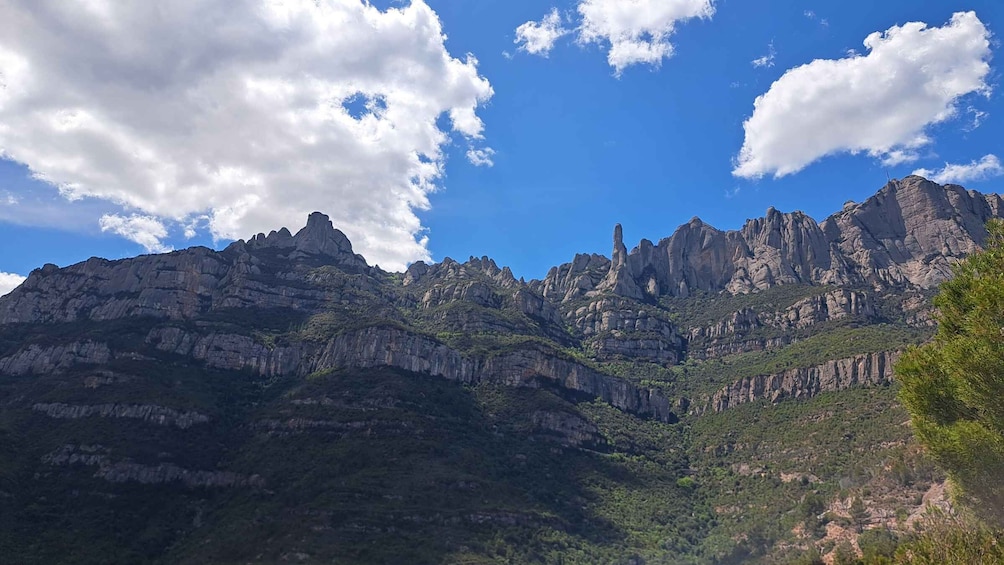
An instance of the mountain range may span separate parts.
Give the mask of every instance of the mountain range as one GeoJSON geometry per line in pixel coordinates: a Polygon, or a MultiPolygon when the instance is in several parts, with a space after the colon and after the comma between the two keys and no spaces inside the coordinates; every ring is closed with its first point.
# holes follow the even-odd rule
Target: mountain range
{"type": "Polygon", "coordinates": [[[863,203],[850,202],[823,222],[773,209],[735,231],[721,231],[695,218],[658,243],[643,240],[629,252],[618,224],[610,257],[586,253],[550,270],[542,280],[522,281],[487,257],[412,264],[403,274],[370,266],[325,214],[314,213],[295,235],[285,228],[233,243],[221,251],[201,247],[114,261],[94,258],[66,268],[45,264],[0,302],[0,552],[14,563],[700,563],[783,562],[849,545],[857,551],[862,531],[907,532],[927,503],[944,504],[943,479],[914,442],[896,394],[891,368],[902,350],[933,335],[930,298],[958,261],[981,247],[988,219],[1004,217],[1003,198],[913,176],[890,182],[863,203]]]}

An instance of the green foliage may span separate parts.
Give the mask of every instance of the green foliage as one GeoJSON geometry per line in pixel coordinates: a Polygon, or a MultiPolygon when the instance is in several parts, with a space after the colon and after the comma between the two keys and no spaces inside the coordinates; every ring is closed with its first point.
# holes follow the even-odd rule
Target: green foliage
{"type": "Polygon", "coordinates": [[[984,251],[974,254],[956,267],[953,280],[944,283],[934,302],[937,308],[938,331],[932,343],[909,351],[896,366],[896,374],[902,385],[900,397],[910,413],[917,436],[960,489],[964,498],[980,511],[984,518],[1004,526],[1004,411],[1004,314],[1004,222],[992,221],[988,226],[989,234],[984,251]]]}
{"type": "Polygon", "coordinates": [[[663,297],[659,304],[671,312],[674,322],[684,327],[700,327],[715,323],[737,311],[747,308],[760,312],[770,312],[782,310],[806,298],[823,294],[832,290],[831,286],[815,286],[795,284],[777,286],[745,294],[734,295],[724,292],[715,294],[699,293],[687,298],[663,297]]]}
{"type": "MultiPolygon", "coordinates": [[[[707,414],[685,422],[690,426],[692,468],[710,505],[720,510],[714,535],[734,540],[730,547],[717,537],[709,539],[703,547],[722,562],[747,563],[761,557],[760,563],[814,562],[815,556],[800,552],[789,556],[759,553],[792,541],[792,530],[801,526],[810,539],[821,539],[834,516],[825,511],[834,499],[861,498],[866,487],[891,493],[892,500],[922,495],[934,482],[942,478],[911,442],[911,430],[904,423],[909,417],[896,400],[896,387],[850,389],[836,393],[825,393],[804,401],[788,401],[773,405],[765,403],[745,403],[720,414],[707,414]],[[895,466],[911,477],[911,485],[904,485],[891,471],[895,466]],[[743,540],[752,531],[760,538],[743,540]]],[[[870,505],[878,496],[877,492],[868,497],[870,505]]]]}
{"type": "Polygon", "coordinates": [[[834,565],[855,565],[857,561],[856,554],[850,543],[846,541],[843,541],[838,544],[834,550],[833,561],[834,565]]]}
{"type": "Polygon", "coordinates": [[[920,344],[930,336],[930,330],[899,325],[879,324],[857,327],[826,322],[807,329],[804,337],[783,348],[761,351],[755,351],[702,361],[691,360],[670,370],[646,371],[651,377],[672,384],[679,393],[694,395],[711,392],[744,377],[781,373],[790,369],[816,366],[831,360],[871,353],[901,349],[913,344],[920,344]]]}
{"type": "Polygon", "coordinates": [[[896,535],[887,529],[880,528],[863,531],[858,538],[858,545],[862,553],[862,561],[867,564],[875,564],[883,562],[890,562],[896,551],[898,543],[898,539],[896,535]]]}
{"type": "Polygon", "coordinates": [[[859,497],[854,497],[850,506],[849,511],[852,522],[858,529],[858,532],[867,521],[869,517],[869,514],[861,498],[859,497]]]}
{"type": "Polygon", "coordinates": [[[0,381],[0,398],[83,404],[110,401],[158,403],[207,414],[211,421],[184,429],[136,420],[94,417],[54,421],[17,402],[0,410],[0,554],[21,563],[282,563],[285,555],[304,554],[307,563],[398,563],[406,555],[408,563],[616,563],[628,554],[650,563],[698,563],[698,548],[715,522],[700,489],[680,489],[676,481],[687,472],[686,439],[680,427],[639,419],[599,402],[573,404],[548,391],[481,384],[470,388],[442,379],[385,369],[319,372],[308,379],[274,380],[243,373],[211,371],[163,358],[157,363],[116,361],[103,369],[129,379],[94,390],[80,385],[90,371],[0,381]],[[97,445],[113,460],[153,466],[164,462],[195,470],[261,475],[265,488],[192,489],[180,484],[109,483],[95,476],[95,467],[78,463],[59,466],[44,463],[42,458],[66,445],[97,445]],[[579,449],[564,444],[562,434],[541,427],[539,415],[550,413],[580,421],[600,439],[579,449]]]}
{"type": "Polygon", "coordinates": [[[1004,563],[1004,537],[999,530],[994,530],[972,518],[935,511],[923,521],[919,532],[901,543],[896,551],[893,563],[900,565],[993,565],[1004,563]]]}

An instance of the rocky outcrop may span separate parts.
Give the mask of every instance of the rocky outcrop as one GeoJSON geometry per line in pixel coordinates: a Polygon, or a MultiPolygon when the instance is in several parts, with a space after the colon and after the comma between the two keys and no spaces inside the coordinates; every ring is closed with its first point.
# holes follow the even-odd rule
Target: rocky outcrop
{"type": "Polygon", "coordinates": [[[189,488],[263,487],[266,482],[258,475],[245,475],[227,471],[188,470],[172,464],[144,465],[128,462],[117,462],[101,466],[94,476],[113,483],[134,482],[145,485],[152,485],[170,483],[180,483],[189,488]]]}
{"type": "Polygon", "coordinates": [[[61,448],[43,457],[41,462],[56,466],[80,465],[98,467],[94,477],[113,483],[133,482],[145,485],[180,483],[189,488],[261,487],[266,483],[259,475],[244,475],[228,471],[188,470],[173,464],[144,465],[128,461],[113,462],[110,457],[110,450],[101,446],[86,446],[66,445],[61,448]]]}
{"type": "Polygon", "coordinates": [[[98,405],[71,405],[59,403],[37,403],[31,407],[34,411],[42,413],[49,417],[59,419],[77,419],[95,416],[103,418],[118,418],[137,419],[163,426],[173,426],[184,429],[209,421],[209,417],[194,411],[185,412],[161,406],[153,405],[104,404],[98,405]]]}
{"type": "Polygon", "coordinates": [[[271,249],[281,252],[286,259],[293,261],[314,256],[322,256],[328,260],[345,268],[363,270],[369,269],[365,259],[360,255],[354,253],[349,239],[339,230],[334,228],[328,216],[319,212],[313,212],[308,217],[306,226],[293,237],[285,227],[266,236],[260,233],[247,241],[246,248],[252,251],[264,249],[271,249]]]}
{"type": "Polygon", "coordinates": [[[1004,215],[1004,201],[996,194],[984,195],[956,185],[942,186],[917,176],[911,176],[901,180],[893,180],[872,197],[860,204],[849,204],[841,211],[827,219],[821,226],[827,237],[854,268],[855,275],[863,282],[879,287],[911,285],[928,289],[950,277],[952,263],[977,250],[986,237],[985,222],[1004,215]]]}
{"type": "Polygon", "coordinates": [[[693,359],[704,360],[746,353],[779,349],[798,341],[796,336],[788,334],[772,337],[763,337],[741,338],[731,336],[715,339],[699,344],[692,343],[688,344],[687,357],[693,359]]]}
{"type": "Polygon", "coordinates": [[[752,308],[744,308],[709,326],[690,329],[688,337],[690,341],[714,340],[739,336],[761,328],[767,327],[785,330],[802,329],[818,323],[856,317],[866,320],[872,319],[876,314],[876,308],[869,294],[858,291],[843,289],[839,289],[803,299],[780,311],[758,311],[752,308]]]}
{"type": "Polygon", "coordinates": [[[711,396],[704,408],[696,407],[698,412],[704,411],[721,412],[738,405],[751,402],[765,401],[773,403],[790,398],[809,398],[822,393],[842,390],[855,386],[872,386],[889,384],[892,380],[892,367],[899,356],[899,352],[881,352],[830,361],[815,367],[791,369],[778,374],[753,376],[741,379],[723,388],[711,396]]]}
{"type": "Polygon", "coordinates": [[[560,266],[551,268],[544,280],[540,281],[535,280],[528,283],[531,289],[546,298],[558,302],[569,302],[584,297],[589,292],[594,290],[607,274],[610,268],[610,260],[599,254],[577,254],[571,263],[567,263],[560,266]]]}
{"type": "Polygon", "coordinates": [[[593,424],[577,414],[567,412],[544,410],[538,410],[531,415],[531,421],[536,431],[545,433],[545,437],[552,437],[564,445],[576,447],[599,447],[606,443],[598,428],[593,424]]]}
{"type": "Polygon", "coordinates": [[[180,328],[162,328],[151,331],[147,342],[161,350],[193,357],[216,369],[249,370],[268,376],[305,375],[329,369],[390,367],[466,383],[491,382],[520,387],[548,386],[600,399],[628,412],[665,421],[675,420],[669,399],[655,390],[643,389],[621,379],[600,373],[577,362],[565,359],[545,347],[531,346],[481,359],[469,357],[429,337],[392,327],[370,327],[337,335],[322,345],[302,343],[287,347],[268,348],[249,337],[229,334],[194,335],[180,328]]]}
{"type": "Polygon", "coordinates": [[[592,301],[587,305],[578,308],[568,315],[569,322],[579,331],[587,337],[613,331],[630,332],[652,332],[671,339],[676,336],[675,328],[669,321],[659,316],[635,302],[614,297],[606,297],[592,301]]]}
{"type": "Polygon", "coordinates": [[[458,352],[429,338],[390,328],[369,328],[356,332],[346,333],[329,341],[317,359],[315,370],[344,367],[366,367],[387,366],[468,383],[491,382],[520,387],[552,387],[601,399],[620,409],[642,416],[652,417],[664,421],[675,420],[669,399],[654,390],[640,388],[622,379],[605,375],[574,361],[564,359],[543,347],[530,346],[482,359],[467,358],[458,352]]]}
{"type": "Polygon", "coordinates": [[[253,428],[264,433],[270,437],[286,437],[293,434],[314,433],[335,434],[342,437],[352,434],[363,435],[367,437],[382,436],[408,436],[421,437],[425,432],[421,428],[417,428],[412,422],[404,420],[373,420],[339,421],[294,417],[283,419],[265,419],[254,423],[253,428]]]}
{"type": "Polygon", "coordinates": [[[613,259],[601,281],[585,276],[585,268],[552,269],[543,281],[531,283],[549,297],[570,301],[590,292],[604,291],[633,298],[669,296],[687,297],[695,291],[744,293],[783,284],[852,285],[882,289],[907,286],[931,288],[949,277],[952,263],[977,249],[986,236],[985,221],[1004,216],[1004,202],[999,195],[985,195],[954,185],[941,186],[917,176],[894,180],[862,204],[850,204],[820,224],[801,212],[783,213],[771,207],[763,218],[750,220],[738,231],[720,231],[695,218],[656,244],[644,239],[629,253],[625,253],[621,227],[615,228],[613,259]]]}
{"type": "Polygon", "coordinates": [[[751,352],[780,348],[799,340],[793,330],[805,329],[816,324],[853,317],[865,321],[873,320],[877,314],[877,309],[869,293],[845,289],[838,289],[803,299],[779,311],[759,311],[752,308],[743,308],[708,326],[691,328],[687,334],[688,356],[695,359],[706,359],[751,352]],[[776,330],[763,333],[764,328],[776,330]]]}
{"type": "Polygon", "coordinates": [[[657,362],[661,364],[675,364],[681,357],[684,347],[682,338],[670,322],[650,309],[634,301],[606,295],[597,298],[585,305],[567,313],[566,321],[586,338],[584,343],[593,351],[593,356],[600,360],[620,358],[633,358],[657,362]]]}
{"type": "Polygon", "coordinates": [[[81,341],[45,347],[37,344],[32,344],[7,357],[0,359],[0,374],[20,376],[31,374],[56,373],[65,371],[76,365],[83,364],[103,364],[111,360],[112,354],[107,344],[88,341],[81,341]]]}
{"type": "MultiPolygon", "coordinates": [[[[592,293],[593,294],[607,291],[620,296],[637,299],[643,299],[645,294],[636,280],[636,272],[628,264],[628,254],[624,244],[622,226],[618,223],[614,229],[612,257],[608,273],[592,293]]],[[[658,288],[653,292],[648,293],[652,295],[658,295],[658,288]]]]}
{"type": "Polygon", "coordinates": [[[857,317],[863,319],[872,319],[876,314],[876,308],[869,294],[862,292],[844,289],[840,289],[807,298],[800,301],[773,316],[764,315],[762,321],[764,325],[784,329],[800,329],[818,323],[852,317],[857,317]]]}
{"type": "Polygon", "coordinates": [[[653,362],[663,365],[675,365],[680,361],[681,357],[679,340],[670,341],[658,336],[628,335],[616,333],[606,336],[599,336],[586,342],[591,349],[593,357],[602,361],[621,359],[646,361],[653,362]]]}
{"type": "Polygon", "coordinates": [[[199,247],[163,254],[113,261],[96,258],[62,269],[50,264],[35,270],[18,289],[0,299],[0,324],[21,323],[52,323],[91,320],[97,321],[146,316],[164,319],[189,319],[209,311],[236,308],[314,310],[338,297],[322,289],[309,287],[301,282],[312,265],[335,265],[351,273],[374,274],[378,271],[367,266],[363,258],[352,253],[351,245],[341,232],[334,229],[326,215],[315,213],[308,218],[307,226],[292,237],[286,229],[267,235],[260,234],[247,242],[237,241],[221,252],[199,247]]]}

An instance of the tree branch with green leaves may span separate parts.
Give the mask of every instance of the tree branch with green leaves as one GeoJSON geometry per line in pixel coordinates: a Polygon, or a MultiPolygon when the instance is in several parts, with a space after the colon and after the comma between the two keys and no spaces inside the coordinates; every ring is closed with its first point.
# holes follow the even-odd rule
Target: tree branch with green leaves
{"type": "Polygon", "coordinates": [[[910,349],[895,366],[896,374],[901,386],[900,398],[910,414],[915,433],[937,463],[944,468],[955,487],[960,500],[976,510],[985,519],[998,526],[1004,526],[1004,221],[992,220],[988,225],[988,235],[982,249],[956,265],[953,278],[943,284],[934,301],[938,330],[933,340],[926,345],[910,349]]]}

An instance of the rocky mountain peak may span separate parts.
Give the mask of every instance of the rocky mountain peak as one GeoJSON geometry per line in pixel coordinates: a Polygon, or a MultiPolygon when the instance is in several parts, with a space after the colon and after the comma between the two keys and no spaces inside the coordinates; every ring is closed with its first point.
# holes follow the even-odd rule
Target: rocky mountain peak
{"type": "Polygon", "coordinates": [[[335,256],[346,253],[352,254],[352,246],[347,237],[339,230],[335,229],[328,216],[319,212],[313,212],[308,217],[307,224],[292,238],[297,250],[302,252],[335,256]]]}
{"type": "Polygon", "coordinates": [[[534,286],[547,296],[562,296],[569,301],[587,292],[594,294],[606,292],[630,298],[665,295],[686,296],[693,291],[743,293],[765,289],[778,284],[852,284],[880,289],[906,286],[930,288],[951,275],[951,264],[977,249],[985,237],[985,223],[991,218],[1004,216],[1004,202],[998,194],[983,195],[956,185],[940,185],[919,176],[910,176],[889,182],[873,196],[861,203],[848,202],[843,209],[821,223],[799,211],[784,213],[771,206],[763,217],[749,220],[739,231],[720,231],[695,217],[654,246],[645,241],[626,254],[621,225],[615,227],[612,259],[601,281],[583,275],[577,261],[550,272],[545,280],[534,286]]]}
{"type": "Polygon", "coordinates": [[[639,299],[643,298],[644,294],[641,288],[634,279],[634,274],[628,262],[628,253],[623,240],[623,230],[621,224],[616,224],[614,229],[612,258],[607,275],[596,288],[595,293],[608,291],[621,296],[639,299]]]}
{"type": "Polygon", "coordinates": [[[287,258],[294,260],[314,256],[320,256],[337,259],[337,264],[365,269],[368,265],[363,257],[354,253],[351,243],[344,233],[334,227],[329,217],[321,212],[313,212],[308,216],[306,225],[293,236],[286,227],[270,232],[267,236],[261,233],[249,239],[244,245],[247,250],[275,249],[289,250],[287,258]]]}
{"type": "Polygon", "coordinates": [[[617,223],[614,228],[613,239],[612,263],[611,270],[622,268],[626,261],[627,255],[627,250],[625,245],[623,242],[623,230],[621,224],[617,223]]]}

